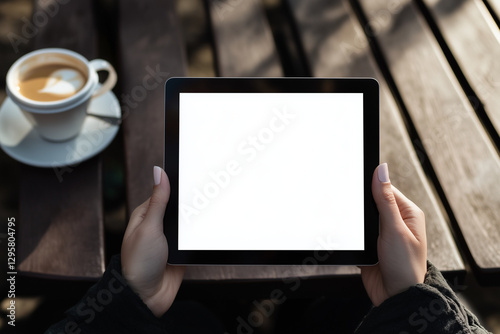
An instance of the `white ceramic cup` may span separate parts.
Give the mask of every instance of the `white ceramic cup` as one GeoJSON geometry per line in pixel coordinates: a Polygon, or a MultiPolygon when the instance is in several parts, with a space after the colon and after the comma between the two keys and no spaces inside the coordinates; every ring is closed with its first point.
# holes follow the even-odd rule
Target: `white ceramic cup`
{"type": "Polygon", "coordinates": [[[64,141],[75,137],[81,130],[90,100],[107,92],[116,84],[117,76],[113,66],[105,60],[97,59],[90,61],[77,53],[69,50],[57,48],[48,48],[31,52],[18,59],[11,67],[8,72],[6,82],[6,90],[8,95],[19,108],[37,131],[41,137],[50,141],[64,141]],[[82,88],[70,97],[54,101],[37,101],[23,96],[19,90],[20,81],[26,73],[35,68],[55,64],[68,65],[76,68],[82,72],[87,79],[82,88]],[[99,85],[98,71],[108,71],[108,76],[105,82],[99,85]]]}

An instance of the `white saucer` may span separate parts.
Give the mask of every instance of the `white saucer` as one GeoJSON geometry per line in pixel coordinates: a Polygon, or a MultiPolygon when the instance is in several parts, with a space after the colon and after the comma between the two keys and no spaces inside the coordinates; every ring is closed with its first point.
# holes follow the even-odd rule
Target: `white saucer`
{"type": "MultiPolygon", "coordinates": [[[[25,164],[38,167],[51,167],[74,166],[98,154],[109,145],[118,132],[119,125],[114,125],[92,116],[86,116],[81,132],[75,138],[62,142],[50,142],[39,136],[17,106],[7,97],[0,108],[0,147],[11,157],[25,164]]],[[[113,92],[108,92],[92,100],[88,110],[98,115],[121,117],[121,111],[119,103],[113,92]]]]}

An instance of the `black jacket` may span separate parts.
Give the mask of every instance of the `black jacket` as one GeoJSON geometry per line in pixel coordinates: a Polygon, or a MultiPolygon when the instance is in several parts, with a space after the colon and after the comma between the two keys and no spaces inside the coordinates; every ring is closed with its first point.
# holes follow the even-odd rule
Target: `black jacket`
{"type": "MultiPolygon", "coordinates": [[[[489,333],[479,323],[477,318],[462,305],[441,274],[432,264],[428,263],[428,271],[424,283],[413,286],[406,291],[388,299],[378,307],[373,307],[356,330],[355,334],[376,333],[396,333],[400,334],[409,333],[447,333],[460,334],[471,333],[478,334],[489,333]]],[[[81,301],[66,312],[66,318],[49,328],[45,333],[52,334],[119,333],[123,334],[132,333],[167,333],[166,323],[159,318],[155,317],[149,309],[127,284],[121,273],[120,256],[114,256],[102,278],[95,285],[91,287],[81,301]]]]}

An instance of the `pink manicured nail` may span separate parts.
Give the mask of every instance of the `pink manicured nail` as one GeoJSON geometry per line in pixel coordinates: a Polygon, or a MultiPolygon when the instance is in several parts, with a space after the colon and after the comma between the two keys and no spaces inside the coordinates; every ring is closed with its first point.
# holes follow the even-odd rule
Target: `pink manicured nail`
{"type": "Polygon", "coordinates": [[[154,183],[155,185],[159,185],[161,181],[161,168],[157,166],[154,166],[154,183]]]}
{"type": "Polygon", "coordinates": [[[384,164],[379,165],[378,170],[378,178],[380,182],[390,182],[389,176],[389,172],[387,163],[382,163],[384,164]]]}

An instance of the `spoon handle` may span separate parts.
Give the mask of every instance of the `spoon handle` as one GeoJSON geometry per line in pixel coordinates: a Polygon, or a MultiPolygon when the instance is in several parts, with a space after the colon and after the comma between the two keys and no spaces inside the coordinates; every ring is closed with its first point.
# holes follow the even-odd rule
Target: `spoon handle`
{"type": "Polygon", "coordinates": [[[112,116],[107,116],[95,114],[91,112],[87,112],[87,115],[95,117],[100,119],[112,125],[120,125],[122,120],[120,117],[112,116]]]}

